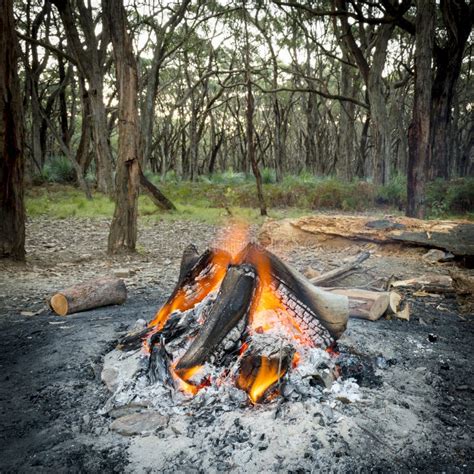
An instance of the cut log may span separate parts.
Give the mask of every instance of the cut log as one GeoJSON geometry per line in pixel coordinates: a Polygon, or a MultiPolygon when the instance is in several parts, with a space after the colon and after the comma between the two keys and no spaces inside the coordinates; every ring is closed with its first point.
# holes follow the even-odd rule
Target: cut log
{"type": "Polygon", "coordinates": [[[242,357],[239,366],[239,371],[236,382],[237,387],[247,392],[251,401],[257,403],[276,387],[287,372],[293,359],[294,349],[285,339],[274,335],[262,334],[254,334],[250,342],[249,346],[242,357]]]}
{"type": "Polygon", "coordinates": [[[255,288],[256,276],[254,268],[249,265],[240,265],[238,266],[230,266],[222,283],[216,299],[200,331],[176,366],[176,372],[189,369],[202,364],[212,355],[215,349],[248,312],[250,307],[255,288]]]}
{"type": "Polygon", "coordinates": [[[427,292],[438,293],[450,293],[454,292],[453,280],[451,276],[447,275],[431,274],[427,274],[422,276],[409,279],[392,282],[391,286],[395,288],[405,288],[419,290],[423,290],[427,292]]]}
{"type": "Polygon", "coordinates": [[[398,293],[394,291],[390,291],[392,292],[389,292],[389,308],[390,312],[394,314],[398,312],[399,310],[402,299],[402,296],[398,293]]]}
{"type": "Polygon", "coordinates": [[[320,286],[328,286],[336,280],[353,272],[359,268],[360,264],[366,260],[370,257],[370,252],[362,252],[351,262],[348,263],[328,272],[324,273],[309,280],[313,285],[320,286]]]}
{"type": "Polygon", "coordinates": [[[360,289],[340,288],[330,288],[329,292],[347,296],[349,300],[349,316],[374,321],[379,319],[388,310],[390,299],[390,292],[377,292],[360,289]]]}
{"type": "Polygon", "coordinates": [[[53,311],[62,316],[108,305],[123,304],[127,297],[127,292],[125,284],[122,279],[114,278],[98,278],[82,284],[65,289],[53,295],[49,301],[49,305],[53,311]]]}

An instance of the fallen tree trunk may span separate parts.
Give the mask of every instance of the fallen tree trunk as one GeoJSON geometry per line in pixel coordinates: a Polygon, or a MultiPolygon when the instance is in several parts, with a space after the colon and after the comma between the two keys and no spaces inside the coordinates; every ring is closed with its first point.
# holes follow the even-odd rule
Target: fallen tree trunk
{"type": "Polygon", "coordinates": [[[127,297],[127,292],[125,284],[121,279],[115,278],[99,278],[63,290],[53,295],[49,301],[49,305],[52,310],[61,316],[104,306],[124,303],[127,297]]]}
{"type": "Polygon", "coordinates": [[[360,289],[344,288],[331,288],[327,290],[336,294],[347,296],[349,300],[349,316],[374,321],[379,319],[388,309],[390,301],[390,292],[379,292],[360,289]]]}
{"type": "Polygon", "coordinates": [[[423,290],[429,293],[453,293],[454,291],[453,281],[452,277],[448,275],[431,274],[427,274],[419,277],[415,277],[410,279],[396,281],[391,284],[392,287],[397,288],[405,288],[417,290],[423,290]]]}
{"type": "Polygon", "coordinates": [[[140,184],[142,187],[148,194],[156,206],[164,210],[176,210],[175,206],[156,186],[147,179],[140,167],[140,184]]]}

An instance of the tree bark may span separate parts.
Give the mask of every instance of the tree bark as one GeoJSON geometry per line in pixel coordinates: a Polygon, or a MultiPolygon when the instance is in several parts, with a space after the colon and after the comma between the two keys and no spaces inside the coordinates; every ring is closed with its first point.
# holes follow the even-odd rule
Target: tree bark
{"type": "Polygon", "coordinates": [[[431,125],[430,120],[432,76],[431,65],[434,37],[435,4],[433,0],[427,0],[418,3],[416,21],[415,81],[413,114],[408,133],[409,147],[407,186],[407,205],[406,216],[424,218],[425,214],[425,186],[431,154],[431,125]]]}
{"type": "Polygon", "coordinates": [[[19,85],[17,58],[18,59],[18,45],[15,30],[13,11],[13,0],[3,0],[0,4],[0,257],[8,257],[19,260],[25,260],[25,219],[24,196],[24,166],[23,143],[23,122],[22,103],[19,85]]]}
{"type": "Polygon", "coordinates": [[[138,94],[138,75],[131,37],[127,30],[126,12],[122,2],[117,2],[113,0],[103,0],[103,8],[110,31],[113,47],[119,95],[119,139],[116,182],[116,196],[115,209],[108,240],[108,252],[112,254],[125,251],[134,251],[136,246],[139,185],[140,180],[139,140],[138,106],[137,102],[138,94]]]}

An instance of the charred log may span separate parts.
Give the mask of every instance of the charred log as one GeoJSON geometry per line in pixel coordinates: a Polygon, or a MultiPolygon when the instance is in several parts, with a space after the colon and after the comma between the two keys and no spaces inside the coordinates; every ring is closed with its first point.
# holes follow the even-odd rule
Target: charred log
{"type": "Polygon", "coordinates": [[[254,292],[256,279],[255,271],[250,265],[229,266],[215,302],[210,311],[200,331],[176,366],[177,371],[191,368],[204,363],[217,347],[248,313],[254,292]]]}
{"type": "Polygon", "coordinates": [[[155,383],[160,382],[165,385],[172,387],[174,387],[174,381],[170,371],[172,357],[167,351],[164,344],[162,342],[152,347],[149,361],[148,374],[149,383],[155,383]]]}
{"type": "Polygon", "coordinates": [[[180,272],[178,282],[181,282],[187,273],[191,271],[191,270],[195,265],[199,259],[199,254],[197,249],[195,245],[191,244],[184,249],[182,257],[180,267],[180,272]]]}

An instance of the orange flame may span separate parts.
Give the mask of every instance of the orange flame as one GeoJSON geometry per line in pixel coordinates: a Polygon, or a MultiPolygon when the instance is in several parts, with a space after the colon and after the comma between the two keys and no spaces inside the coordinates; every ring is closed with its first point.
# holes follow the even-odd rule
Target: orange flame
{"type": "Polygon", "coordinates": [[[216,239],[216,246],[223,249],[231,255],[231,263],[238,264],[237,258],[241,251],[249,241],[249,224],[243,220],[235,219],[231,225],[221,230],[216,239]]]}
{"type": "Polygon", "coordinates": [[[221,252],[217,252],[212,259],[212,263],[214,266],[214,271],[210,272],[200,279],[198,284],[196,290],[187,295],[185,288],[180,288],[173,297],[162,306],[148,326],[154,328],[155,332],[161,330],[172,313],[177,310],[184,311],[189,310],[199,303],[211,292],[218,289],[226,273],[227,267],[230,262],[228,254],[221,252]]]}
{"type": "Polygon", "coordinates": [[[312,342],[305,334],[293,317],[288,312],[286,307],[277,294],[272,285],[273,278],[271,271],[271,261],[262,253],[256,264],[257,273],[259,278],[259,286],[253,306],[250,312],[250,320],[251,328],[257,332],[266,332],[279,324],[284,326],[293,336],[296,339],[303,344],[313,346],[312,342]]]}
{"type": "Polygon", "coordinates": [[[203,372],[203,366],[196,366],[189,369],[183,369],[175,370],[176,362],[171,369],[171,373],[180,390],[185,393],[192,396],[196,395],[200,389],[207,385],[208,385],[206,380],[197,385],[189,382],[194,376],[198,375],[203,372]]]}
{"type": "Polygon", "coordinates": [[[250,399],[254,404],[260,401],[263,396],[268,389],[270,387],[281,379],[285,375],[286,370],[279,369],[279,365],[278,360],[274,359],[271,360],[265,357],[261,357],[261,365],[256,377],[248,391],[250,399]]]}

